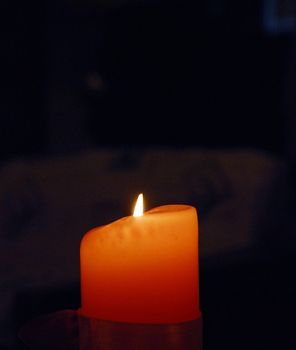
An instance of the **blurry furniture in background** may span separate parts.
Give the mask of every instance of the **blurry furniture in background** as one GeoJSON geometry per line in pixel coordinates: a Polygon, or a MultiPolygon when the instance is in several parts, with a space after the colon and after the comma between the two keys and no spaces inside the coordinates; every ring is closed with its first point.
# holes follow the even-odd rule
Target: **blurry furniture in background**
{"type": "Polygon", "coordinates": [[[296,29],[296,6],[295,1],[291,0],[264,0],[263,5],[264,3],[263,12],[263,22],[265,30],[273,34],[278,35],[284,33],[294,32],[296,29]]]}

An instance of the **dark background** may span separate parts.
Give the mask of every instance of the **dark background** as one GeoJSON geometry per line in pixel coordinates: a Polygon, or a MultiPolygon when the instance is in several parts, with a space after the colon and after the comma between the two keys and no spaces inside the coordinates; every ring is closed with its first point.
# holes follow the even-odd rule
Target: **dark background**
{"type": "Polygon", "coordinates": [[[196,2],[190,1],[72,1],[12,1],[7,2],[3,15],[4,38],[1,51],[4,57],[1,76],[3,104],[1,102],[0,140],[1,160],[17,155],[75,151],[94,146],[145,146],[149,145],[227,147],[255,147],[290,156],[293,152],[293,113],[295,109],[293,96],[294,86],[293,80],[295,56],[293,30],[275,26],[272,31],[267,25],[266,14],[274,1],[250,1],[216,0],[196,2]]]}
{"type": "MultiPolygon", "coordinates": [[[[296,118],[295,94],[296,78],[296,48],[293,27],[268,27],[265,16],[273,2],[221,0],[201,1],[105,1],[101,3],[94,0],[11,1],[4,4],[3,37],[1,50],[4,61],[1,67],[2,101],[0,105],[0,162],[5,162],[20,157],[66,154],[88,149],[119,146],[127,149],[164,146],[184,149],[188,147],[223,149],[253,148],[270,152],[286,160],[294,171],[296,118]]],[[[294,272],[295,256],[280,256],[264,262],[215,270],[201,270],[201,297],[205,323],[205,349],[292,349],[295,301],[294,272]]],[[[79,305],[79,287],[75,286],[69,299],[69,290],[55,297],[30,295],[19,307],[27,316],[49,311],[58,307],[74,307],[79,305]]],[[[19,314],[19,325],[26,320],[19,314]]]]}

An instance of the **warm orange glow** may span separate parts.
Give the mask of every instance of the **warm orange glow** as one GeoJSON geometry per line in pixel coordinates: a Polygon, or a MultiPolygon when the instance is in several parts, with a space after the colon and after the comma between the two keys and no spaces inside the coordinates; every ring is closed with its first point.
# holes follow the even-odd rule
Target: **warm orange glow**
{"type": "Polygon", "coordinates": [[[146,211],[142,217],[138,218],[127,216],[106,225],[94,228],[83,237],[80,250],[81,262],[81,306],[79,313],[84,316],[98,319],[129,323],[160,324],[172,324],[191,321],[200,317],[199,300],[198,255],[198,223],[196,211],[194,207],[183,205],[166,205],[146,211]]]}
{"type": "Polygon", "coordinates": [[[137,200],[134,210],[133,216],[136,217],[144,216],[143,215],[143,195],[142,193],[138,196],[137,200]]]}

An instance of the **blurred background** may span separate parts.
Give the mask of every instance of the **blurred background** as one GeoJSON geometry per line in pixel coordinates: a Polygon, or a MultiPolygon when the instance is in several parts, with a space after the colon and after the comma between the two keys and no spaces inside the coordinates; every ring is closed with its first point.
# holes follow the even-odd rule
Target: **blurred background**
{"type": "Polygon", "coordinates": [[[63,309],[79,307],[79,244],[84,233],[91,228],[130,214],[131,204],[139,192],[147,193],[147,208],[163,204],[181,202],[197,206],[200,223],[200,256],[201,304],[204,316],[205,349],[264,349],[293,348],[295,304],[295,246],[296,86],[296,3],[292,0],[206,0],[197,2],[189,0],[72,0],[30,1],[11,0],[1,3],[2,15],[0,133],[0,349],[25,349],[16,335],[21,326],[36,316],[63,309]]]}
{"type": "Polygon", "coordinates": [[[288,0],[268,0],[239,2],[230,0],[189,1],[138,0],[95,0],[29,1],[25,3],[15,0],[7,2],[4,14],[4,39],[2,43],[2,92],[0,136],[1,160],[17,155],[75,151],[94,146],[136,146],[157,145],[180,146],[233,147],[243,146],[254,147],[286,155],[294,154],[295,76],[295,3],[288,0]]]}

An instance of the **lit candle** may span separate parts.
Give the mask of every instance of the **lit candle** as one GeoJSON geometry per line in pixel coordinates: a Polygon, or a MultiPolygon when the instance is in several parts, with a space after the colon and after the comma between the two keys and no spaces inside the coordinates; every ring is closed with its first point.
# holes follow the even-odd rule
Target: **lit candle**
{"type": "Polygon", "coordinates": [[[156,324],[177,323],[195,320],[200,317],[199,298],[198,257],[198,222],[195,208],[187,205],[167,205],[158,207],[143,213],[141,194],[136,205],[134,215],[122,218],[110,224],[92,229],[83,237],[80,248],[81,268],[81,306],[79,313],[84,316],[104,320],[132,323],[149,323],[156,324]]]}

